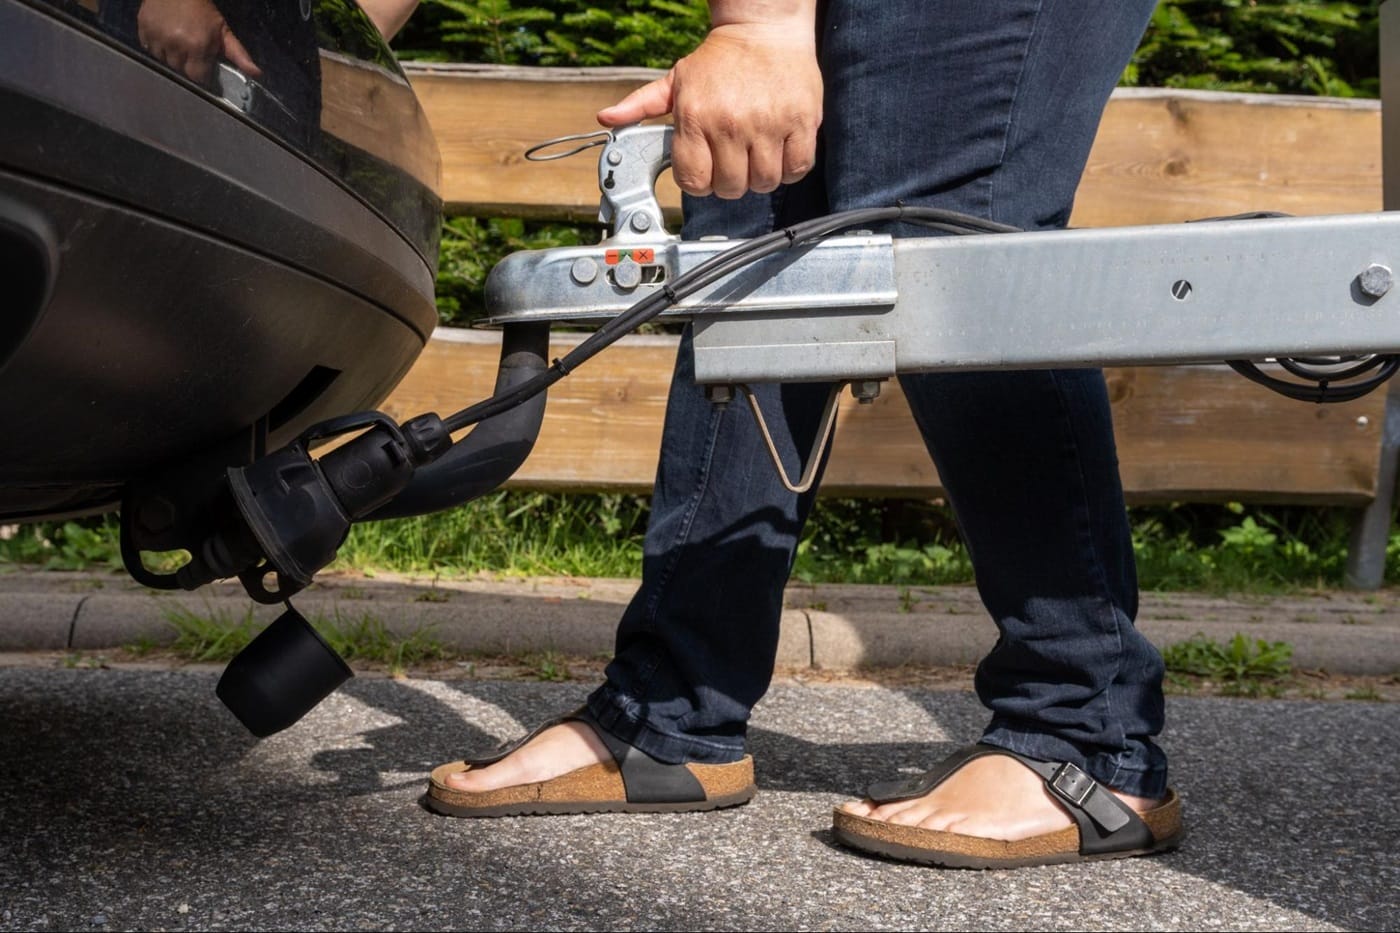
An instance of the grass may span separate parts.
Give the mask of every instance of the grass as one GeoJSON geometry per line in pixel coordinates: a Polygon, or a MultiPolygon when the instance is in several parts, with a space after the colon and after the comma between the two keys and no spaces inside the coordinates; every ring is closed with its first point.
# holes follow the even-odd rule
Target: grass
{"type": "MultiPolygon", "coordinates": [[[[650,500],[634,495],[563,494],[495,492],[455,510],[431,516],[354,526],[333,567],[371,574],[381,571],[444,575],[638,577],[650,500]]],[[[1179,504],[1131,509],[1130,518],[1141,586],[1144,590],[1258,594],[1342,587],[1352,511],[1344,509],[1179,504]]],[[[821,500],[799,545],[792,576],[798,581],[868,583],[911,587],[969,583],[973,572],[950,509],[939,502],[908,500],[836,500],[821,500]]],[[[120,569],[115,518],[107,518],[10,527],[0,538],[0,568],[120,569]]],[[[1390,537],[1386,581],[1400,581],[1400,534],[1390,537]]]]}
{"type": "Polygon", "coordinates": [[[510,576],[629,577],[639,573],[648,502],[645,497],[620,495],[552,495],[541,493],[496,492],[451,511],[428,516],[354,526],[334,566],[372,573],[376,570],[446,574],[485,571],[510,576]]]}
{"type": "Polygon", "coordinates": [[[1293,647],[1285,642],[1269,642],[1259,639],[1252,641],[1237,632],[1229,642],[1221,643],[1200,634],[1186,641],[1166,646],[1162,652],[1169,680],[1178,688],[1191,689],[1203,685],[1216,685],[1222,694],[1237,696],[1277,696],[1291,683],[1293,647]]]}
{"type": "MultiPolygon", "coordinates": [[[[317,613],[307,620],[335,651],[348,662],[358,662],[384,666],[392,673],[400,673],[414,666],[455,657],[455,653],[434,636],[429,626],[416,629],[405,637],[394,634],[379,619],[368,613],[350,616],[337,612],[331,619],[317,613]]],[[[202,614],[182,606],[166,611],[165,617],[175,630],[175,638],[168,650],[195,662],[227,662],[240,652],[265,626],[250,609],[238,618],[222,610],[202,614]]],[[[139,656],[158,650],[148,642],[141,645],[126,646],[128,651],[139,656]]]]}

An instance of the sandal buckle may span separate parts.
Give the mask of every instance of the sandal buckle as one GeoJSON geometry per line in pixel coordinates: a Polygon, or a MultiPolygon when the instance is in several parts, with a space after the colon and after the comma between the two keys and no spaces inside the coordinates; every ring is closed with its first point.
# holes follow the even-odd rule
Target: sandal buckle
{"type": "Polygon", "coordinates": [[[1073,763],[1064,762],[1047,782],[1053,791],[1075,806],[1082,807],[1097,786],[1094,779],[1073,763]]]}

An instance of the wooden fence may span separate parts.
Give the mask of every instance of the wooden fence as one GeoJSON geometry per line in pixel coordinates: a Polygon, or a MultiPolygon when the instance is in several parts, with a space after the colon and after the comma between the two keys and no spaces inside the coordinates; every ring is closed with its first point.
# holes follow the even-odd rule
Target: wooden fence
{"type": "MultiPolygon", "coordinates": [[[[1377,102],[1152,90],[1119,90],[1108,107],[1078,194],[1073,225],[1095,226],[1161,223],[1254,210],[1275,210],[1301,215],[1368,212],[1382,208],[1380,108],[1377,102]]],[[[1124,481],[1130,501],[1252,501],[1362,506],[1372,564],[1388,530],[1394,457],[1387,457],[1385,392],[1342,405],[1310,406],[1271,393],[1216,365],[1111,369],[1108,374],[1124,481]]],[[[409,75],[443,151],[443,196],[451,212],[594,220],[597,208],[596,163],[588,156],[541,164],[524,161],[523,151],[538,141],[594,128],[593,114],[655,73],[637,69],[529,69],[459,66],[413,66],[409,75]]],[[[675,341],[667,338],[631,337],[599,356],[553,389],[537,449],[511,483],[532,488],[646,490],[652,482],[675,341]]],[[[897,386],[892,383],[874,406],[844,406],[823,492],[827,494],[933,496],[942,492],[897,386]]],[[[493,333],[442,329],[385,407],[396,415],[448,410],[490,394],[498,346],[493,333]]],[[[666,181],[659,193],[667,210],[678,213],[679,193],[666,181]]],[[[577,337],[555,335],[561,347],[577,337]]]]}

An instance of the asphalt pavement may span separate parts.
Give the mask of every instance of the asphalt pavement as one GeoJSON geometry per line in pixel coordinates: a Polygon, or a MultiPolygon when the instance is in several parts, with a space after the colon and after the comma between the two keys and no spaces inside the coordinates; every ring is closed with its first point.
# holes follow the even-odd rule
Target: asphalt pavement
{"type": "MultiPolygon", "coordinates": [[[[0,574],[0,810],[0,930],[158,929],[937,930],[1400,930],[1400,819],[1390,786],[1400,766],[1396,703],[1171,696],[1163,741],[1186,809],[1187,839],[1179,851],[1158,857],[1000,872],[944,871],[850,854],[830,838],[830,809],[873,780],[921,770],[978,735],[985,713],[964,683],[947,688],[815,676],[818,670],[884,662],[961,663],[981,653],[990,627],[967,588],[794,587],[784,619],[783,675],[755,711],[750,735],[760,793],[748,806],[710,813],[456,820],[429,813],[420,802],[430,767],[507,738],[579,703],[593,683],[482,679],[465,666],[398,679],[362,672],[288,730],[259,742],[213,696],[219,669],[201,665],[85,663],[100,648],[168,636],[170,609],[242,615],[249,604],[230,590],[156,596],[103,575],[0,574]]],[[[469,582],[332,579],[297,601],[304,613],[378,618],[393,626],[431,625],[439,638],[488,653],[549,649],[581,656],[605,653],[630,581],[538,580],[469,582]]],[[[1383,593],[1240,601],[1145,596],[1142,627],[1155,639],[1234,633],[1289,640],[1301,665],[1322,662],[1337,672],[1400,672],[1397,598],[1383,593]]]]}

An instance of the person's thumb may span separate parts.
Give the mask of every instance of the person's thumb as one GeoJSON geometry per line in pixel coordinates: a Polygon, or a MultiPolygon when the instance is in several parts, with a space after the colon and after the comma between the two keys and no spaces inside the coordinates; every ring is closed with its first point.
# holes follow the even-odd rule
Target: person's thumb
{"type": "Polygon", "coordinates": [[[230,29],[225,24],[222,35],[222,51],[225,58],[248,77],[258,77],[262,74],[261,70],[252,59],[247,50],[230,29]]]}
{"type": "Polygon", "coordinates": [[[664,115],[672,111],[672,74],[668,74],[639,88],[614,105],[604,109],[597,114],[599,124],[610,128],[639,122],[645,119],[664,115]]]}

